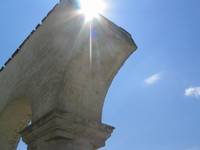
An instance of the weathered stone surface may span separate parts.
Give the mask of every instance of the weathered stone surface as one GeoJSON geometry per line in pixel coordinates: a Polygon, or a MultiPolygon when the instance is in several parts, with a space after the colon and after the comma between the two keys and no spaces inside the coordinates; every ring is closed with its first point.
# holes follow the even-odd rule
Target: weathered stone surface
{"type": "Polygon", "coordinates": [[[58,110],[54,110],[46,115],[30,126],[25,129],[22,133],[24,140],[29,146],[29,150],[33,150],[37,149],[38,150],[42,149],[41,150],[45,149],[52,150],[58,149],[60,146],[59,150],[73,149],[80,150],[93,150],[101,147],[105,145],[105,141],[109,138],[113,130],[113,127],[103,124],[101,124],[98,122],[86,120],[79,116],[77,116],[73,114],[65,112],[62,112],[58,110]]]}
{"type": "MultiPolygon", "coordinates": [[[[76,133],[72,141],[75,150],[80,150],[79,146],[84,143],[87,148],[81,150],[97,148],[94,143],[91,148],[91,139],[86,136],[94,136],[93,133],[104,134],[97,130],[103,126],[101,122],[102,109],[107,91],[115,75],[129,55],[136,50],[136,46],[128,33],[102,16],[92,21],[92,59],[90,59],[90,24],[85,22],[83,15],[79,14],[76,7],[68,0],[64,0],[59,4],[53,10],[43,22],[25,41],[17,52],[13,54],[13,58],[6,63],[6,67],[0,73],[0,149],[5,150],[11,150],[16,148],[16,144],[19,139],[19,130],[23,129],[31,119],[33,125],[26,130],[23,133],[25,141],[30,145],[29,136],[34,141],[36,140],[33,135],[40,136],[40,128],[38,128],[38,122],[42,122],[41,118],[48,116],[49,112],[55,111],[66,112],[62,115],[66,118],[66,114],[71,115],[71,119],[68,123],[67,119],[60,124],[54,124],[62,127],[63,130],[67,130],[72,123],[73,130],[81,132],[83,122],[87,122],[88,127],[90,123],[94,123],[99,126],[92,132],[87,132],[88,135],[80,134],[81,138],[77,139],[76,133]],[[74,126],[77,117],[73,116],[78,116],[81,120],[79,127],[74,126]],[[28,129],[31,128],[33,132],[28,129]]],[[[57,146],[62,143],[66,146],[66,141],[60,140],[56,143],[57,140],[53,140],[51,145],[54,150],[53,145],[57,146]]],[[[52,124],[47,121],[47,125],[41,123],[45,131],[49,132],[46,126],[52,124]]],[[[56,150],[63,150],[62,145],[61,147],[56,150]]],[[[38,142],[44,141],[40,138],[38,142]]],[[[66,132],[63,132],[62,139],[66,132]]],[[[106,134],[111,135],[110,131],[106,134]]],[[[53,138],[57,137],[53,134],[53,138]]],[[[41,149],[37,147],[35,150],[41,149]]],[[[107,140],[105,135],[104,140],[107,140]]]]}

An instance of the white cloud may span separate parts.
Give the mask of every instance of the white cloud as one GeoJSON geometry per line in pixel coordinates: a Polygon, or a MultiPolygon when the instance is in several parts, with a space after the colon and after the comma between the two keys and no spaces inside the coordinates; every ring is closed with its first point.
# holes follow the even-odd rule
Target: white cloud
{"type": "Polygon", "coordinates": [[[161,78],[161,73],[157,73],[155,74],[154,74],[143,81],[147,84],[150,85],[157,83],[161,78]]]}
{"type": "Polygon", "coordinates": [[[198,98],[199,96],[200,98],[200,87],[189,87],[191,88],[187,88],[185,91],[185,96],[193,96],[198,98]]]}

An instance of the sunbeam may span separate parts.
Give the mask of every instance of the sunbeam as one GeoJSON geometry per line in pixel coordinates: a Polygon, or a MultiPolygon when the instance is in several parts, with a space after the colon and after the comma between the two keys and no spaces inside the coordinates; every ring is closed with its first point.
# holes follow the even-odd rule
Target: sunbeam
{"type": "Polygon", "coordinates": [[[89,53],[90,61],[90,67],[92,64],[92,22],[90,22],[90,55],[89,53]]]}

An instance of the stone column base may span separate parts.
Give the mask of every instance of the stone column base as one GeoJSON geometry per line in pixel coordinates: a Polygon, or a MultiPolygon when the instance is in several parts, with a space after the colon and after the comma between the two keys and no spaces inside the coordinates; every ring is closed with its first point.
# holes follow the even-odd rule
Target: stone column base
{"type": "Polygon", "coordinates": [[[25,129],[21,133],[23,140],[28,146],[28,150],[95,150],[104,146],[105,146],[105,141],[110,137],[112,132],[114,128],[110,126],[96,122],[88,121],[90,120],[85,120],[70,113],[63,112],[55,110],[46,115],[42,118],[25,129]]]}

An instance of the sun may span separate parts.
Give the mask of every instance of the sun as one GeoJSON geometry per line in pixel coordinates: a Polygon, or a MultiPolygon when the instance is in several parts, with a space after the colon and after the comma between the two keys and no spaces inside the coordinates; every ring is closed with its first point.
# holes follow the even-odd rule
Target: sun
{"type": "Polygon", "coordinates": [[[86,21],[90,21],[94,18],[98,16],[98,15],[103,13],[106,7],[106,6],[103,0],[80,0],[80,9],[81,13],[83,13],[85,15],[86,21]]]}

